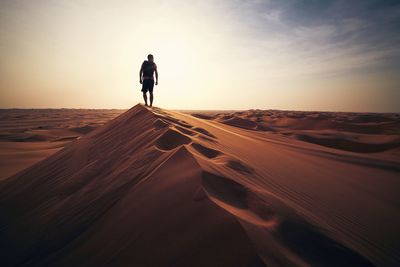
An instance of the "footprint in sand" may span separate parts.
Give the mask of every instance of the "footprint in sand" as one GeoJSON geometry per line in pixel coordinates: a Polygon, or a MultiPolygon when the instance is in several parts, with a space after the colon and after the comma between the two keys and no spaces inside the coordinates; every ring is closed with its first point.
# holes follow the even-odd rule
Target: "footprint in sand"
{"type": "Polygon", "coordinates": [[[252,174],[254,171],[254,169],[249,166],[238,160],[231,159],[227,161],[226,166],[230,168],[243,173],[252,174]]]}
{"type": "Polygon", "coordinates": [[[192,143],[191,146],[198,152],[204,156],[211,159],[212,158],[214,158],[222,154],[220,151],[210,148],[209,148],[198,143],[192,143]]]}
{"type": "Polygon", "coordinates": [[[178,119],[167,114],[165,115],[157,115],[157,117],[166,121],[173,123],[173,124],[181,126],[187,128],[193,128],[193,125],[190,124],[185,121],[181,120],[178,119]]]}
{"type": "Polygon", "coordinates": [[[172,129],[169,129],[157,139],[155,144],[158,149],[165,150],[169,151],[179,146],[192,142],[192,139],[185,135],[179,132],[172,129]]]}
{"type": "Polygon", "coordinates": [[[202,128],[198,127],[196,127],[191,130],[193,130],[200,133],[212,138],[216,138],[216,136],[215,136],[206,130],[202,128]]]}
{"type": "Polygon", "coordinates": [[[253,224],[265,227],[275,227],[278,223],[278,219],[275,213],[272,209],[271,206],[266,203],[253,192],[241,184],[231,179],[207,172],[203,172],[202,179],[203,188],[216,204],[239,218],[253,224]]]}
{"type": "Polygon", "coordinates": [[[185,134],[192,136],[193,136],[197,135],[197,133],[187,128],[177,125],[175,125],[175,128],[182,133],[185,134]]]}
{"type": "Polygon", "coordinates": [[[168,122],[167,122],[162,119],[158,118],[154,123],[154,125],[155,129],[160,130],[158,129],[162,129],[168,126],[169,125],[168,122]]]}

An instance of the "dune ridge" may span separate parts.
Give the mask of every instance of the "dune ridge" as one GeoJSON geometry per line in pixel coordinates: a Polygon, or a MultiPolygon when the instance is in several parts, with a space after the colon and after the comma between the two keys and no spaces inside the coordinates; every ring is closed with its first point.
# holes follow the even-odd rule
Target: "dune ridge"
{"type": "Polygon", "coordinates": [[[291,111],[269,110],[249,110],[226,113],[226,112],[219,113],[217,112],[205,114],[193,113],[192,115],[198,118],[217,121],[221,123],[248,130],[275,132],[299,140],[337,149],[363,153],[368,153],[381,152],[400,147],[400,119],[399,114],[358,113],[340,112],[311,112],[291,111]]]}
{"type": "Polygon", "coordinates": [[[1,260],[6,266],[23,265],[73,266],[80,265],[103,266],[308,266],[393,266],[400,262],[398,238],[396,222],[400,222],[397,193],[398,169],[378,168],[386,163],[385,158],[378,162],[374,160],[374,155],[353,154],[282,136],[258,128],[257,124],[226,117],[222,121],[211,116],[195,116],[157,108],[149,109],[139,104],[101,127],[96,128],[46,159],[0,183],[0,247],[3,252],[1,260]],[[352,157],[361,161],[368,167],[310,153],[310,149],[322,153],[352,157]],[[386,227],[376,232],[377,226],[386,227]],[[378,183],[375,178],[378,174],[381,179],[378,183]],[[294,148],[280,143],[290,143],[294,148]]]}

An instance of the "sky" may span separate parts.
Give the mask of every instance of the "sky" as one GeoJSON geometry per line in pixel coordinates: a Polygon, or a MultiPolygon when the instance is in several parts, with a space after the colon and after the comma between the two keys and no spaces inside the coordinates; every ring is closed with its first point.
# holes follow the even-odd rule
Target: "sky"
{"type": "Polygon", "coordinates": [[[109,1],[77,0],[64,1],[60,0],[1,0],[0,8],[0,108],[128,108],[143,101],[140,89],[139,70],[148,53],[153,54],[159,73],[159,85],[154,88],[154,105],[170,109],[267,109],[377,112],[400,112],[400,1],[354,0],[228,0],[210,1],[172,0],[168,1],[120,0],[109,1]]]}

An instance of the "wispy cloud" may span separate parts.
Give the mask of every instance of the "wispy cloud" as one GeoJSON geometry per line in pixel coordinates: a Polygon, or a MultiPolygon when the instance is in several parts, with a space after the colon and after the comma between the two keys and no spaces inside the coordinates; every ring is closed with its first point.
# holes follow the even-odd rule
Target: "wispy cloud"
{"type": "Polygon", "coordinates": [[[298,69],[298,73],[309,74],[336,74],[351,71],[360,71],[364,69],[370,71],[373,67],[400,70],[400,64],[398,60],[400,53],[400,1],[374,1],[370,0],[362,1],[357,0],[353,1],[303,1],[299,0],[273,1],[266,1],[236,1],[236,13],[242,27],[246,28],[250,38],[267,56],[274,54],[270,58],[286,59],[289,63],[287,68],[298,69]]]}

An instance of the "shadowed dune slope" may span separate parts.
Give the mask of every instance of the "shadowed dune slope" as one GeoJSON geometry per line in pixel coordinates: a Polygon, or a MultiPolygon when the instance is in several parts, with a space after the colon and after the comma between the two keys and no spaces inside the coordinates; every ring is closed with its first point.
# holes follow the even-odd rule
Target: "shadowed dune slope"
{"type": "Polygon", "coordinates": [[[183,145],[189,142],[190,138],[168,127],[159,127],[159,117],[142,106],[138,105],[112,121],[71,144],[54,155],[0,184],[0,204],[1,209],[0,232],[1,257],[2,266],[31,265],[59,266],[264,266],[255,249],[238,221],[224,210],[219,208],[203,194],[199,197],[202,171],[194,158],[183,145]]]}
{"type": "MultiPolygon", "coordinates": [[[[255,266],[396,266],[400,264],[400,237],[397,228],[400,223],[399,172],[397,155],[384,152],[364,154],[344,151],[299,140],[263,130],[251,117],[236,119],[213,116],[196,116],[158,108],[148,109],[139,104],[101,127],[95,129],[51,156],[0,183],[0,260],[3,266],[255,266]]],[[[254,116],[259,118],[265,115],[260,110],[254,116]]],[[[264,123],[263,129],[272,126],[264,123]]],[[[370,116],[360,121],[370,121],[370,116]]]]}

